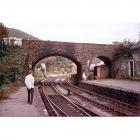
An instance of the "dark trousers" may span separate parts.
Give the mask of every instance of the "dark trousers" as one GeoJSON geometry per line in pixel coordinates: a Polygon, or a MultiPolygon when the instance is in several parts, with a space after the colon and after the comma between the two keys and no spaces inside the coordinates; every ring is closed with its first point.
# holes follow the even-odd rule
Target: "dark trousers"
{"type": "Polygon", "coordinates": [[[27,87],[28,95],[28,103],[31,103],[32,105],[33,99],[34,88],[28,89],[27,87]]]}

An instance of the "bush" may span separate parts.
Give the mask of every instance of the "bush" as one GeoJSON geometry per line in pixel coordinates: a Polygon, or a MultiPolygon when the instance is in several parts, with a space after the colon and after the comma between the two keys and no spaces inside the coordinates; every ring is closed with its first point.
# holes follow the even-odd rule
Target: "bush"
{"type": "Polygon", "coordinates": [[[2,74],[0,74],[0,87],[3,83],[4,79],[4,75],[2,74]]]}
{"type": "Polygon", "coordinates": [[[114,56],[114,60],[116,60],[123,57],[124,58],[132,58],[132,55],[131,48],[134,44],[135,46],[135,42],[132,42],[128,40],[125,40],[117,45],[119,45],[119,47],[116,51],[115,55],[114,56]]]}
{"type": "Polygon", "coordinates": [[[0,58],[2,59],[6,54],[6,45],[0,44],[0,58]]]}

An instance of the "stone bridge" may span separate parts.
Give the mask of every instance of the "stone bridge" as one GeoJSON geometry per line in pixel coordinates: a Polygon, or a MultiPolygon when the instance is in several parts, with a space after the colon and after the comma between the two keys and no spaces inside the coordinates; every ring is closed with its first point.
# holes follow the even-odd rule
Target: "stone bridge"
{"type": "Polygon", "coordinates": [[[24,46],[27,46],[28,50],[28,54],[26,60],[25,66],[24,69],[24,73],[26,73],[28,71],[30,67],[33,68],[34,68],[35,64],[41,60],[42,59],[51,56],[62,56],[67,58],[74,62],[77,66],[77,81],[81,80],[83,71],[84,72],[86,72],[87,66],[87,62],[90,62],[94,57],[97,58],[101,59],[107,66],[108,64],[110,76],[112,75],[112,62],[115,51],[116,50],[118,46],[112,45],[100,44],[82,43],[63,42],[50,41],[46,41],[28,40],[24,40],[23,43],[24,46]]]}

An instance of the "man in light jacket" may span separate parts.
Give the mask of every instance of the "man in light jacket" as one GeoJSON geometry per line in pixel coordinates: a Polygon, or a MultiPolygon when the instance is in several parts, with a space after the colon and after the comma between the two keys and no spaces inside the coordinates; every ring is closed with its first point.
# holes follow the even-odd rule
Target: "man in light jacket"
{"type": "Polygon", "coordinates": [[[34,79],[33,72],[31,71],[29,71],[29,73],[25,78],[25,84],[27,88],[28,94],[28,103],[32,104],[33,100],[34,86],[34,79]]]}

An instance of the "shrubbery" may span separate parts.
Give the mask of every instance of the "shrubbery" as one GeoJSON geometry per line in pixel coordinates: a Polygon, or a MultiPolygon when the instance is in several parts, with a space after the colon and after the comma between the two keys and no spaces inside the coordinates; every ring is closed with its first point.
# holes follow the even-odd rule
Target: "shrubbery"
{"type": "Polygon", "coordinates": [[[2,98],[9,94],[10,93],[12,88],[13,90],[17,85],[23,81],[22,76],[23,68],[25,63],[25,59],[27,54],[27,52],[26,48],[22,46],[23,47],[15,46],[7,46],[6,51],[6,55],[1,58],[0,61],[0,98],[2,98]]]}
{"type": "Polygon", "coordinates": [[[132,55],[131,48],[137,43],[133,42],[132,42],[128,40],[124,40],[124,41],[117,44],[118,46],[119,44],[119,48],[117,49],[115,54],[114,57],[115,60],[123,57],[124,58],[132,58],[132,55]]]}
{"type": "Polygon", "coordinates": [[[10,46],[8,43],[9,42],[4,42],[4,38],[8,38],[8,34],[7,29],[1,22],[0,25],[0,99],[3,98],[7,97],[9,94],[11,92],[21,84],[22,78],[23,67],[25,62],[25,59],[27,55],[27,48],[22,46],[15,46],[11,44],[10,46]]]}

